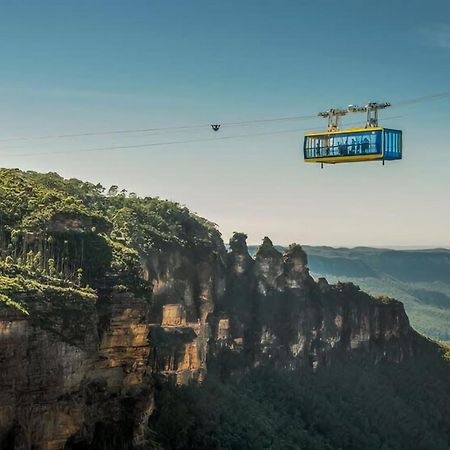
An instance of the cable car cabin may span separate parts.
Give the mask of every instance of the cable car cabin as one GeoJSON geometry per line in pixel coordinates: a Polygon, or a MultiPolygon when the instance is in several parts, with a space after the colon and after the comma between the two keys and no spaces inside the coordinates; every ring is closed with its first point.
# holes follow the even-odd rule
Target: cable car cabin
{"type": "Polygon", "coordinates": [[[339,131],[333,131],[317,133],[309,133],[305,135],[304,146],[304,158],[305,162],[325,163],[329,164],[364,161],[381,160],[397,160],[402,158],[402,131],[380,127],[371,127],[367,128],[358,128],[339,131]]]}

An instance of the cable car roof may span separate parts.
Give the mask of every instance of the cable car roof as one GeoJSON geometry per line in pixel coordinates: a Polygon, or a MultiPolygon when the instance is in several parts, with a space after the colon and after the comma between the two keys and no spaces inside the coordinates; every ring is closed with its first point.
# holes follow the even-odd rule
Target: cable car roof
{"type": "Polygon", "coordinates": [[[359,127],[357,128],[351,128],[340,130],[325,131],[315,132],[309,132],[305,133],[305,136],[312,136],[331,135],[335,135],[361,132],[374,131],[380,131],[386,128],[382,127],[359,127]]]}

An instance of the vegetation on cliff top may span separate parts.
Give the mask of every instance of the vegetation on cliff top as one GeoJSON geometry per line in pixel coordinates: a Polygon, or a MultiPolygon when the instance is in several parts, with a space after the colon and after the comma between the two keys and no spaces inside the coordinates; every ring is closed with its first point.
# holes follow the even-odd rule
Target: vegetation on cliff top
{"type": "Polygon", "coordinates": [[[84,299],[94,294],[90,288],[112,289],[116,288],[144,295],[149,293],[150,289],[142,274],[141,259],[168,249],[191,252],[194,256],[200,252],[215,252],[223,247],[220,235],[214,224],[192,213],[185,207],[174,202],[148,197],[142,198],[113,186],[106,191],[104,187],[75,179],[65,179],[54,173],[41,174],[34,172],[25,172],[15,169],[0,169],[0,287],[1,301],[23,312],[28,312],[23,293],[45,293],[45,297],[54,299],[55,295],[84,299]]]}

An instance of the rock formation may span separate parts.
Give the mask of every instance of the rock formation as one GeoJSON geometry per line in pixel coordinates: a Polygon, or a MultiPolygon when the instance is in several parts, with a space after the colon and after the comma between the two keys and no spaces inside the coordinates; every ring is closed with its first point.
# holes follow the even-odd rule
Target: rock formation
{"type": "Polygon", "coordinates": [[[93,448],[133,448],[144,446],[146,441],[146,424],[154,409],[153,380],[155,376],[167,377],[178,383],[200,382],[207,376],[210,364],[228,375],[262,364],[270,364],[295,370],[316,370],[337,358],[362,357],[375,364],[382,360],[397,362],[414,354],[416,338],[401,303],[393,300],[377,300],[362,292],[352,284],[329,285],[323,278],[316,283],[308,272],[306,254],[299,245],[291,245],[283,255],[275,249],[269,238],[265,238],[254,259],[248,255],[245,235],[237,232],[231,240],[229,253],[222,247],[208,254],[197,254],[193,251],[166,251],[141,260],[146,279],[153,285],[152,299],[141,299],[131,294],[99,290],[95,299],[79,300],[78,309],[89,308],[89,316],[73,313],[68,319],[63,311],[46,316],[45,306],[38,321],[0,302],[0,440],[2,449],[31,449],[48,450],[93,448]]]}

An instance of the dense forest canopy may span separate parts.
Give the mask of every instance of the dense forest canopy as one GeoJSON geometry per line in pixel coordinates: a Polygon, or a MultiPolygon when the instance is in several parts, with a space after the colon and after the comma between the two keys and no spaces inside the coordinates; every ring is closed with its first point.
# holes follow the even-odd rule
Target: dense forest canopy
{"type": "Polygon", "coordinates": [[[46,292],[50,289],[61,291],[62,295],[69,292],[88,297],[92,288],[119,288],[143,294],[150,292],[141,271],[140,259],[170,248],[196,252],[212,252],[223,247],[220,234],[214,224],[192,213],[185,207],[177,203],[150,197],[142,198],[113,186],[106,190],[103,186],[74,179],[65,179],[55,173],[22,172],[16,169],[0,169],[0,300],[24,308],[17,293],[25,290],[46,292]],[[21,289],[11,289],[10,276],[19,277],[21,289]]]}
{"type": "Polygon", "coordinates": [[[162,448],[177,450],[197,448],[219,449],[328,450],[344,449],[389,450],[446,450],[450,444],[450,386],[448,382],[449,370],[430,345],[430,353],[419,361],[415,360],[396,365],[384,363],[375,366],[359,361],[345,361],[312,373],[308,372],[301,375],[288,371],[260,368],[237,379],[222,380],[212,373],[203,386],[175,387],[162,383],[157,390],[157,412],[152,419],[152,425],[162,448]]]}

